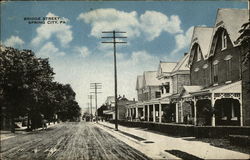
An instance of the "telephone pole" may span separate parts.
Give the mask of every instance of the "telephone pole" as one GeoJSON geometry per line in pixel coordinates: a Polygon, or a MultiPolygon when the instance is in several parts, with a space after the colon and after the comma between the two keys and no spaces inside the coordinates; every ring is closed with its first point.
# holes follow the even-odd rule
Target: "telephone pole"
{"type": "Polygon", "coordinates": [[[88,115],[90,112],[90,103],[87,103],[88,109],[88,115]]]}
{"type": "Polygon", "coordinates": [[[90,114],[90,119],[92,123],[92,103],[93,95],[89,94],[91,95],[88,95],[88,97],[90,100],[90,109],[91,113],[90,114]]]}
{"type": "Polygon", "coordinates": [[[115,130],[118,131],[118,115],[117,98],[117,74],[116,57],[116,44],[119,44],[126,43],[128,42],[120,41],[122,42],[117,42],[116,40],[117,38],[121,39],[126,38],[128,37],[118,36],[117,37],[117,33],[118,35],[124,33],[125,33],[127,32],[117,31],[105,31],[101,33],[108,34],[112,34],[112,36],[105,37],[101,37],[107,39],[111,39],[114,41],[102,42],[103,43],[109,43],[113,44],[114,52],[114,81],[115,85],[114,83],[115,101],[115,130]]]}
{"type": "Polygon", "coordinates": [[[96,118],[96,123],[98,123],[98,119],[97,104],[97,94],[100,93],[102,93],[97,91],[98,90],[102,88],[102,84],[100,83],[90,83],[90,89],[94,89],[94,92],[90,92],[90,93],[94,93],[95,95],[95,100],[96,110],[95,114],[96,118]]]}

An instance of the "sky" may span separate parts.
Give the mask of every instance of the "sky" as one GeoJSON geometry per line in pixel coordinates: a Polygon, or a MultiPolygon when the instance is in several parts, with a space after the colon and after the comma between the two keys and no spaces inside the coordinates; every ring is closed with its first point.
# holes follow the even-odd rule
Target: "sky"
{"type": "MultiPolygon", "coordinates": [[[[102,83],[102,88],[98,97],[98,106],[104,103],[108,96],[114,96],[114,77],[113,48],[112,44],[103,44],[102,41],[109,41],[100,37],[105,36],[112,36],[101,32],[114,30],[127,32],[118,36],[126,36],[128,39],[117,39],[120,41],[126,41],[128,44],[117,44],[117,65],[118,87],[118,95],[124,96],[130,99],[137,98],[135,87],[137,75],[142,75],[144,71],[156,71],[160,61],[176,62],[183,57],[184,53],[188,52],[194,26],[213,26],[215,22],[217,10],[219,8],[247,8],[247,2],[241,1],[173,1],[98,1],[94,2],[74,1],[49,1],[45,2],[33,1],[17,2],[1,2],[1,43],[7,46],[23,49],[31,49],[35,53],[37,57],[49,58],[50,64],[53,68],[55,73],[55,81],[65,84],[70,84],[76,93],[76,99],[82,109],[86,109],[89,101],[88,96],[93,90],[90,89],[90,83],[102,83]],[[35,19],[44,17],[59,17],[59,20],[45,20],[43,25],[40,23],[34,24],[35,19]]],[[[36,22],[41,22],[41,20],[36,20],[36,22]]]]}

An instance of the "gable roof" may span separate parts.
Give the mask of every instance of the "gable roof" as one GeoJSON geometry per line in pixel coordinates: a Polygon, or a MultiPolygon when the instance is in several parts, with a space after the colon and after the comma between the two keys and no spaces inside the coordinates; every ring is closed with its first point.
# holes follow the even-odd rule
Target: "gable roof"
{"type": "Polygon", "coordinates": [[[189,53],[185,55],[177,64],[172,71],[173,73],[174,74],[179,71],[189,71],[190,70],[188,66],[188,62],[190,54],[189,53]]]}
{"type": "Polygon", "coordinates": [[[105,102],[107,105],[110,105],[115,102],[115,100],[114,96],[108,96],[105,102]]]}
{"type": "Polygon", "coordinates": [[[218,29],[218,28],[222,27],[226,29],[228,33],[233,45],[235,46],[237,45],[236,41],[237,39],[240,35],[239,30],[240,30],[242,25],[248,21],[248,18],[249,14],[248,9],[234,9],[224,8],[222,9],[218,9],[215,24],[215,28],[213,33],[213,37],[218,29]]]}
{"type": "Polygon", "coordinates": [[[205,27],[197,26],[195,27],[194,28],[191,43],[189,51],[190,55],[190,58],[188,64],[191,64],[193,60],[194,56],[194,52],[193,54],[192,51],[193,45],[198,44],[201,50],[202,55],[203,59],[207,59],[210,50],[209,45],[212,39],[213,28],[211,27],[205,27]]]}
{"type": "Polygon", "coordinates": [[[161,85],[161,81],[157,79],[157,72],[155,71],[145,71],[143,74],[143,84],[144,88],[146,86],[157,86],[161,85]]]}
{"type": "Polygon", "coordinates": [[[177,64],[177,62],[166,62],[160,61],[158,68],[157,75],[158,78],[164,77],[165,76],[170,75],[170,74],[176,66],[177,64]]]}
{"type": "Polygon", "coordinates": [[[136,86],[136,90],[142,89],[143,87],[143,76],[142,75],[138,75],[137,77],[136,86]]]}

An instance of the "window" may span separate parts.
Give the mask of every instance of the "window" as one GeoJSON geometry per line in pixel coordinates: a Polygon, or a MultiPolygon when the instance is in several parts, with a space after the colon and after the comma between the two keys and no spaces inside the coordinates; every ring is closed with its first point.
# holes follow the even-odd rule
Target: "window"
{"type": "Polygon", "coordinates": [[[155,98],[160,98],[161,96],[161,92],[157,92],[159,91],[155,92],[155,98]]]}
{"type": "Polygon", "coordinates": [[[197,55],[197,61],[200,61],[201,59],[201,53],[200,48],[201,47],[197,46],[197,53],[196,51],[197,55]]]}
{"type": "Polygon", "coordinates": [[[222,49],[226,49],[227,47],[227,37],[225,29],[222,33],[222,49]]]}
{"type": "Polygon", "coordinates": [[[232,69],[231,59],[227,59],[229,60],[226,60],[227,72],[227,76],[226,74],[227,78],[227,81],[230,81],[231,77],[232,69]]]}
{"type": "Polygon", "coordinates": [[[203,68],[203,75],[204,85],[207,85],[207,78],[208,70],[207,72],[208,64],[204,64],[202,68],[203,68]]]}
{"type": "Polygon", "coordinates": [[[213,65],[213,77],[214,83],[218,83],[218,63],[217,63],[213,65]]]}
{"type": "Polygon", "coordinates": [[[170,91],[170,86],[168,81],[164,86],[166,93],[169,93],[170,91]]]}
{"type": "Polygon", "coordinates": [[[198,72],[199,70],[199,68],[195,68],[195,70],[193,71],[198,72]]]}
{"type": "Polygon", "coordinates": [[[205,86],[207,82],[206,81],[206,77],[207,79],[206,75],[207,71],[206,68],[203,68],[203,76],[204,84],[205,86]]]}
{"type": "Polygon", "coordinates": [[[161,93],[164,94],[164,87],[162,86],[160,86],[161,93]]]}

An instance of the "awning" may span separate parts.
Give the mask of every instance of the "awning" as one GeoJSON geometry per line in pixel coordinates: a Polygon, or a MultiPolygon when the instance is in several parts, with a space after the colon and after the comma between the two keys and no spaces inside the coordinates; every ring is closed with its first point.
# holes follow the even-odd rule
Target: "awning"
{"type": "Polygon", "coordinates": [[[114,113],[114,111],[110,110],[105,110],[104,109],[103,114],[109,115],[113,115],[114,113]]]}
{"type": "MultiPolygon", "coordinates": [[[[241,81],[237,81],[237,82],[226,84],[215,86],[210,87],[199,90],[201,91],[190,92],[190,94],[186,96],[192,96],[203,95],[215,93],[241,93],[242,91],[242,85],[241,81]]],[[[187,95],[183,96],[184,97],[187,95]]]]}

